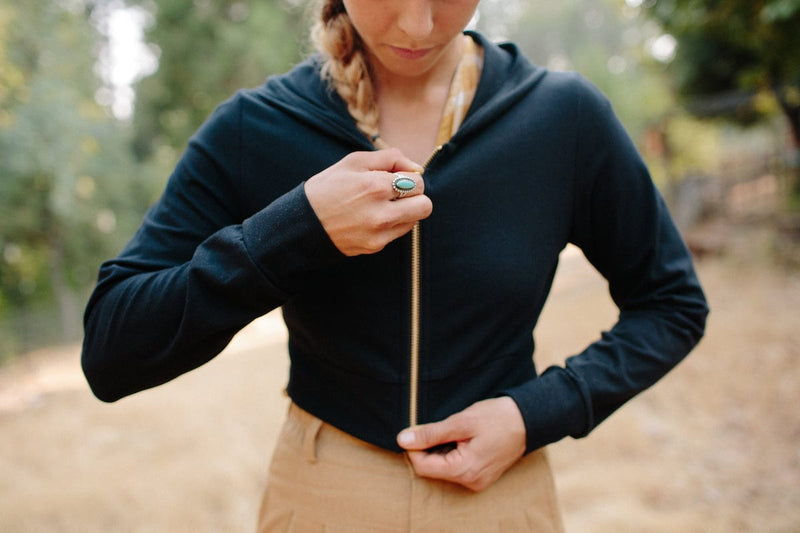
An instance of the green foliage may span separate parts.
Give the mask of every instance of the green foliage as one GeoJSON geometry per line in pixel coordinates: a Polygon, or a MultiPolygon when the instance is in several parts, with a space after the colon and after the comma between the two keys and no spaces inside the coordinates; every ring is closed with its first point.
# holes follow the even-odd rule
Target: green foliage
{"type": "Polygon", "coordinates": [[[258,85],[270,74],[284,71],[301,58],[303,47],[300,41],[304,26],[302,12],[281,0],[157,0],[154,4],[155,24],[147,30],[146,39],[159,49],[159,69],[155,74],[141,81],[137,88],[137,106],[134,124],[136,131],[136,152],[140,158],[146,158],[163,142],[178,151],[216,105],[231,96],[237,89],[258,85]]]}
{"type": "MultiPolygon", "coordinates": [[[[77,295],[94,281],[99,263],[119,248],[124,234],[129,236],[135,217],[138,221],[144,202],[152,200],[151,187],[136,177],[136,167],[129,150],[128,131],[95,102],[94,94],[101,84],[94,74],[95,51],[101,42],[81,4],[71,10],[52,0],[31,0],[22,5],[12,0],[0,0],[0,77],[3,81],[0,97],[0,212],[4,213],[0,222],[0,318],[15,319],[24,308],[49,302],[58,302],[62,311],[60,330],[74,332],[81,319],[77,295]]],[[[2,346],[13,345],[7,332],[0,332],[2,346]]]]}
{"type": "Polygon", "coordinates": [[[0,247],[0,355],[26,347],[25,331],[44,339],[43,332],[57,330],[75,337],[87,288],[93,285],[100,262],[114,255],[138,226],[146,208],[154,201],[186,140],[213,108],[239,88],[261,83],[267,75],[287,69],[302,56],[303,14],[280,0],[165,0],[154,3],[147,0],[0,0],[0,247]],[[156,24],[149,28],[148,39],[159,51],[160,70],[139,84],[133,124],[118,121],[94,98],[103,84],[96,73],[99,54],[107,44],[95,25],[99,16],[127,4],[154,10],[156,24]],[[51,324],[54,309],[62,324],[51,324]]]}
{"type": "Polygon", "coordinates": [[[800,140],[800,98],[795,97],[800,89],[800,0],[655,0],[646,5],[647,13],[661,24],[664,30],[675,36],[679,43],[677,55],[671,69],[678,88],[687,101],[689,109],[700,115],[724,115],[746,123],[757,119],[770,111],[770,106],[763,106],[763,95],[771,94],[790,122],[796,145],[800,140]]]}
{"type": "MultiPolygon", "coordinates": [[[[717,172],[723,149],[719,124],[707,121],[699,121],[686,114],[676,114],[666,117],[658,127],[663,134],[663,141],[669,145],[657,150],[647,152],[647,162],[657,182],[674,187],[681,177],[713,174],[717,172]]],[[[667,194],[674,194],[674,190],[666,190],[667,194]]]]}
{"type": "Polygon", "coordinates": [[[640,138],[651,124],[672,108],[674,100],[661,65],[651,57],[645,44],[659,34],[653,25],[642,25],[631,9],[626,9],[620,0],[576,0],[571,2],[549,3],[526,2],[522,15],[509,36],[536,63],[557,70],[577,70],[596,84],[608,95],[621,119],[634,138],[640,138]]]}

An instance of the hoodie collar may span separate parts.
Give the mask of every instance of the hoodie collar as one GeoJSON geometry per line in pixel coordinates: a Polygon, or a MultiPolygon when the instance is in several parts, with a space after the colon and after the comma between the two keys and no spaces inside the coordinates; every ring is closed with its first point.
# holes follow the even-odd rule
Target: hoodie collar
{"type": "Polygon", "coordinates": [[[453,139],[458,140],[492,122],[530,92],[546,74],[546,70],[532,64],[513,43],[494,43],[478,32],[469,31],[465,32],[475,39],[484,49],[484,63],[480,81],[471,107],[460,130],[453,139]]]}

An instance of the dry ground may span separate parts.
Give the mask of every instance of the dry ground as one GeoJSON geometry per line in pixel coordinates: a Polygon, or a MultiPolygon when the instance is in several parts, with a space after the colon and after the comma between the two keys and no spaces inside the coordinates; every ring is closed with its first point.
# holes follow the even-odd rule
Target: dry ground
{"type": "MultiPolygon", "coordinates": [[[[0,370],[0,532],[251,532],[271,450],[287,402],[281,393],[286,374],[285,334],[275,314],[255,322],[219,357],[202,368],[160,388],[106,406],[90,396],[78,370],[78,347],[47,350],[21,358],[0,370]]],[[[783,272],[758,261],[727,256],[702,260],[698,266],[713,309],[706,337],[695,352],[660,383],[621,409],[586,439],[562,441],[550,448],[568,532],[800,532],[800,333],[797,326],[800,307],[800,272],[783,272]]],[[[539,365],[544,366],[580,349],[614,321],[614,312],[602,282],[577,254],[567,253],[537,333],[539,365]]]]}

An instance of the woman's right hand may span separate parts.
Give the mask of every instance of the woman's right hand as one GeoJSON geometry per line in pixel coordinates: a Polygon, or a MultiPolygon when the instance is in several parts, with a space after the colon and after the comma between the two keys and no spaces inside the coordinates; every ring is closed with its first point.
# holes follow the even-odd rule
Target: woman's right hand
{"type": "Polygon", "coordinates": [[[371,152],[353,152],[305,182],[305,192],[311,206],[334,244],[346,256],[377,253],[389,243],[410,231],[416,222],[428,217],[432,211],[432,202],[424,193],[424,183],[421,176],[422,167],[409,159],[396,148],[371,152]],[[398,198],[391,181],[396,177],[393,173],[400,173],[415,181],[416,186],[411,194],[398,198]]]}

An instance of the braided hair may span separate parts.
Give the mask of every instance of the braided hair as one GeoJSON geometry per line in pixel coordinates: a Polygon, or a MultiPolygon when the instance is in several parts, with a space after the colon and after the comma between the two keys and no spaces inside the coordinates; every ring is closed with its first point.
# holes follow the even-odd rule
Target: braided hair
{"type": "Polygon", "coordinates": [[[379,147],[381,143],[378,133],[378,109],[375,100],[375,93],[370,70],[363,44],[346,11],[343,0],[322,0],[318,19],[312,30],[312,41],[323,58],[322,74],[331,84],[346,104],[349,112],[354,119],[359,129],[379,147]]]}

